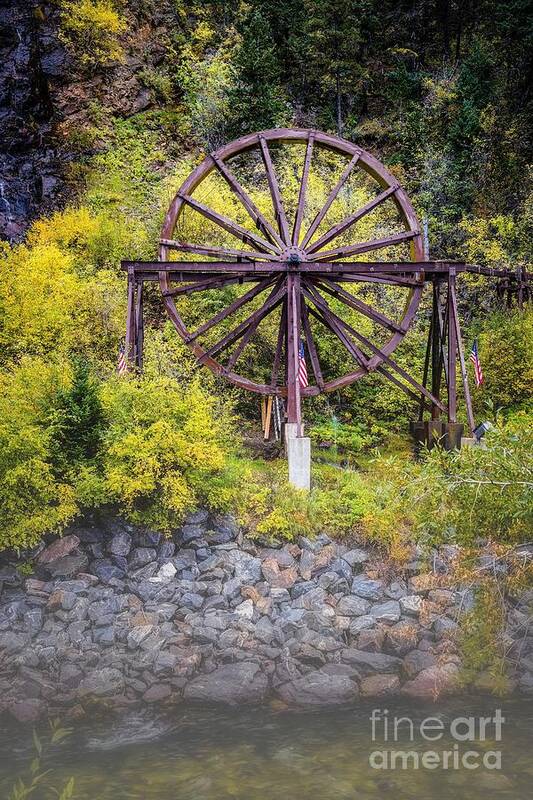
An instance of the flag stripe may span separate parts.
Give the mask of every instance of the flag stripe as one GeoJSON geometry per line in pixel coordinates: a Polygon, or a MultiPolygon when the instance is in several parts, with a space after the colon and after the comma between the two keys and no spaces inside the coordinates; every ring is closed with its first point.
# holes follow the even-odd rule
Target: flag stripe
{"type": "Polygon", "coordinates": [[[303,342],[300,342],[299,350],[298,367],[298,379],[299,383],[302,388],[306,388],[309,384],[308,383],[308,376],[305,358],[305,354],[303,342]]]}
{"type": "Polygon", "coordinates": [[[128,365],[127,361],[125,348],[124,344],[121,344],[119,350],[118,358],[117,363],[117,372],[119,376],[120,376],[126,373],[128,369],[128,365]]]}
{"type": "Polygon", "coordinates": [[[482,385],[484,381],[484,378],[479,358],[477,340],[474,340],[470,354],[469,358],[472,363],[474,367],[474,373],[476,385],[478,387],[482,385]]]}

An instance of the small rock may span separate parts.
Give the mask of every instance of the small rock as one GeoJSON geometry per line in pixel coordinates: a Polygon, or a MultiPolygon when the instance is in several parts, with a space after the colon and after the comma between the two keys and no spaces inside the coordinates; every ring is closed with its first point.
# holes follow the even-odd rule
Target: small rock
{"type": "Polygon", "coordinates": [[[14,718],[21,723],[35,723],[42,717],[46,709],[45,703],[41,700],[37,698],[25,698],[9,706],[9,709],[14,718]]]}
{"type": "Polygon", "coordinates": [[[384,589],[382,581],[370,579],[364,575],[361,575],[354,578],[351,589],[352,594],[371,600],[379,600],[383,595],[383,591],[384,589]]]}
{"type": "Polygon", "coordinates": [[[248,599],[243,602],[235,608],[235,614],[245,619],[253,619],[254,607],[252,600],[248,599]]]}
{"type": "Polygon", "coordinates": [[[151,577],[149,580],[153,583],[166,583],[172,580],[176,574],[177,571],[176,568],[172,562],[167,563],[162,565],[154,577],[151,577]]]}
{"type": "Polygon", "coordinates": [[[357,636],[361,631],[365,629],[370,628],[376,624],[375,618],[369,615],[365,615],[355,618],[351,621],[349,629],[352,636],[357,636]]]}
{"type": "Polygon", "coordinates": [[[121,672],[115,668],[106,667],[93,671],[83,679],[78,688],[77,693],[80,697],[89,696],[103,697],[121,694],[124,688],[124,678],[121,672]]]}
{"type": "Polygon", "coordinates": [[[76,536],[72,534],[63,537],[55,541],[41,552],[36,561],[41,565],[49,564],[70,555],[70,553],[78,547],[80,543],[80,539],[76,536]]]}
{"type": "Polygon", "coordinates": [[[353,648],[343,649],[341,654],[342,660],[356,666],[363,674],[384,673],[397,673],[402,663],[400,659],[395,657],[379,653],[367,652],[353,648]]]}
{"type": "Polygon", "coordinates": [[[422,607],[422,599],[419,595],[411,594],[400,598],[399,602],[402,612],[409,615],[415,616],[419,614],[422,607]]]}
{"type": "Polygon", "coordinates": [[[140,568],[156,560],[157,554],[155,548],[139,547],[134,549],[129,558],[129,567],[133,570],[140,568]]]}
{"type": "Polygon", "coordinates": [[[171,695],[171,691],[170,687],[166,684],[154,684],[146,690],[146,691],[143,695],[143,700],[149,703],[153,703],[160,702],[166,699],[171,695]]]}
{"type": "Polygon", "coordinates": [[[400,681],[397,675],[383,674],[369,675],[361,680],[360,687],[362,697],[384,697],[397,694],[400,688],[400,681]]]}
{"type": "Polygon", "coordinates": [[[132,544],[132,538],[127,532],[117,532],[112,538],[108,548],[110,553],[115,556],[127,556],[131,550],[132,544]]]}
{"type": "Polygon", "coordinates": [[[447,663],[442,665],[436,665],[422,670],[414,679],[407,683],[402,688],[402,693],[410,697],[418,699],[435,700],[442,696],[451,692],[457,684],[458,676],[458,669],[457,665],[451,663],[447,663]]]}
{"type": "Polygon", "coordinates": [[[70,577],[76,575],[86,569],[88,565],[88,556],[84,553],[69,555],[57,560],[51,561],[46,564],[45,568],[52,577],[70,577]]]}
{"type": "Polygon", "coordinates": [[[398,621],[401,615],[401,611],[399,601],[391,600],[386,602],[373,606],[368,613],[378,622],[387,623],[393,623],[398,621]]]}
{"type": "Polygon", "coordinates": [[[355,548],[341,555],[341,558],[349,564],[353,568],[358,565],[366,563],[370,558],[370,557],[366,550],[359,548],[355,548]]]}
{"type": "Polygon", "coordinates": [[[341,598],[335,610],[339,615],[353,617],[366,615],[370,607],[370,603],[366,600],[355,596],[348,596],[341,598]]]}

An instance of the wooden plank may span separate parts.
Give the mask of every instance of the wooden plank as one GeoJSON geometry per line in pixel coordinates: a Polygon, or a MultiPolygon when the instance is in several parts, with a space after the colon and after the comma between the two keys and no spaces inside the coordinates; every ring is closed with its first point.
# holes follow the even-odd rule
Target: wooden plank
{"type": "Polygon", "coordinates": [[[134,363],[135,359],[135,341],[136,337],[135,324],[135,306],[136,280],[133,270],[128,270],[127,299],[127,315],[126,326],[125,355],[130,365],[134,363]]]}
{"type": "MultiPolygon", "coordinates": [[[[255,333],[264,316],[258,315],[257,319],[252,322],[242,336],[239,343],[231,355],[227,365],[227,370],[232,371],[243,351],[255,333]]],[[[267,299],[266,304],[279,292],[283,282],[283,278],[278,278],[275,286],[267,299]]]]}
{"type": "Polygon", "coordinates": [[[299,275],[289,274],[287,280],[287,334],[286,338],[287,396],[287,421],[301,426],[300,391],[298,375],[299,325],[300,321],[297,303],[296,285],[300,280],[299,275]]]}
{"type": "Polygon", "coordinates": [[[256,282],[261,280],[260,275],[244,276],[239,275],[226,278],[221,276],[208,278],[171,289],[162,291],[163,297],[171,297],[183,295],[187,295],[196,291],[202,291],[221,288],[225,286],[236,284],[243,284],[251,281],[256,282]]]}
{"type": "Polygon", "coordinates": [[[368,370],[368,361],[365,355],[343,330],[340,324],[341,320],[331,310],[326,302],[316,291],[312,291],[312,287],[306,285],[303,290],[305,294],[320,311],[329,328],[336,336],[356,361],[362,366],[365,371],[368,370]]]}

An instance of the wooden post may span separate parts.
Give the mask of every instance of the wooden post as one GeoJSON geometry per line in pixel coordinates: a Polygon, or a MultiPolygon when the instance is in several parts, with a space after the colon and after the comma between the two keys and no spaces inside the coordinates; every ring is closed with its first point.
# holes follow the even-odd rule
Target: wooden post
{"type": "Polygon", "coordinates": [[[135,362],[137,367],[141,372],[143,365],[144,326],[143,313],[143,290],[144,284],[141,278],[141,280],[137,282],[137,288],[135,302],[135,362]]]}
{"type": "Polygon", "coordinates": [[[456,296],[453,293],[451,299],[452,301],[453,313],[457,342],[457,346],[459,357],[464,393],[468,424],[471,435],[473,435],[475,427],[475,423],[469,386],[461,332],[457,306],[456,296]]]}
{"type": "Polygon", "coordinates": [[[456,373],[457,345],[457,335],[454,312],[454,307],[456,292],[456,279],[455,268],[450,267],[449,271],[448,282],[447,312],[448,316],[448,423],[456,423],[457,419],[457,396],[456,373]]]}
{"type": "Polygon", "coordinates": [[[273,397],[269,395],[266,401],[265,407],[264,428],[264,439],[265,441],[269,440],[270,436],[270,431],[272,415],[272,411],[273,397]]]}
{"type": "MultiPolygon", "coordinates": [[[[431,345],[432,353],[432,364],[431,368],[432,378],[432,386],[431,393],[440,400],[441,383],[442,377],[442,337],[440,299],[440,280],[436,279],[433,282],[433,310],[431,326],[432,334],[432,341],[431,345]]],[[[431,418],[434,420],[440,420],[440,409],[433,403],[431,411],[431,418]]]]}
{"type": "Polygon", "coordinates": [[[125,351],[126,357],[130,366],[134,364],[136,356],[135,350],[136,346],[136,316],[135,312],[136,280],[133,267],[128,268],[128,290],[127,311],[126,332],[125,351]]]}
{"type": "Polygon", "coordinates": [[[300,388],[298,378],[298,368],[300,337],[300,311],[299,307],[300,287],[300,275],[291,273],[287,277],[287,404],[287,423],[297,424],[297,436],[302,436],[301,423],[301,405],[300,388]]]}

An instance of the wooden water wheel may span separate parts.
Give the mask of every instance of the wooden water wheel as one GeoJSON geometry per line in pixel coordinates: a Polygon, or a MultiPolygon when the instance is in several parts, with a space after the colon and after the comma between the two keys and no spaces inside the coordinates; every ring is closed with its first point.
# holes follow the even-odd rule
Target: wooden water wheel
{"type": "Polygon", "coordinates": [[[274,129],[241,137],[206,157],[183,183],[170,204],[161,232],[159,281],[168,314],[181,338],[191,347],[200,362],[238,386],[262,394],[287,396],[287,420],[300,423],[300,398],[339,389],[377,370],[396,382],[390,367],[419,392],[425,390],[389,358],[413,322],[424,284],[423,264],[419,271],[414,263],[425,259],[419,222],[407,195],[393,175],[371,155],[348,141],[314,130],[274,129]],[[271,373],[263,382],[239,372],[239,362],[264,320],[277,313],[271,373]],[[180,306],[190,293],[212,291],[243,284],[252,284],[192,331],[186,326],[180,306]],[[317,324],[345,351],[342,374],[324,374],[314,331],[317,324]],[[240,221],[208,203],[214,175],[222,181],[244,216],[240,221]],[[316,162],[327,163],[333,181],[318,205],[308,202],[316,162]],[[277,165],[283,160],[283,148],[289,148],[294,165],[297,146],[301,153],[297,175],[292,181],[289,199],[285,195],[277,165]],[[379,220],[377,235],[361,235],[361,225],[386,208],[386,221],[379,220]],[[260,172],[265,181],[265,193],[272,208],[261,210],[256,199],[260,172]],[[310,380],[306,386],[297,378],[303,342],[310,380]],[[381,252],[388,260],[376,262],[361,261],[369,252],[381,252]],[[347,191],[358,178],[363,177],[363,191],[347,191]],[[374,300],[361,299],[361,290],[374,291],[374,300]],[[202,217],[203,227],[189,223],[193,215],[202,217]],[[380,295],[387,291],[386,311],[380,305],[380,295]],[[222,324],[224,335],[213,334],[222,324]],[[366,321],[358,326],[353,318],[366,321]],[[337,160],[336,174],[332,165],[337,160]]]}

